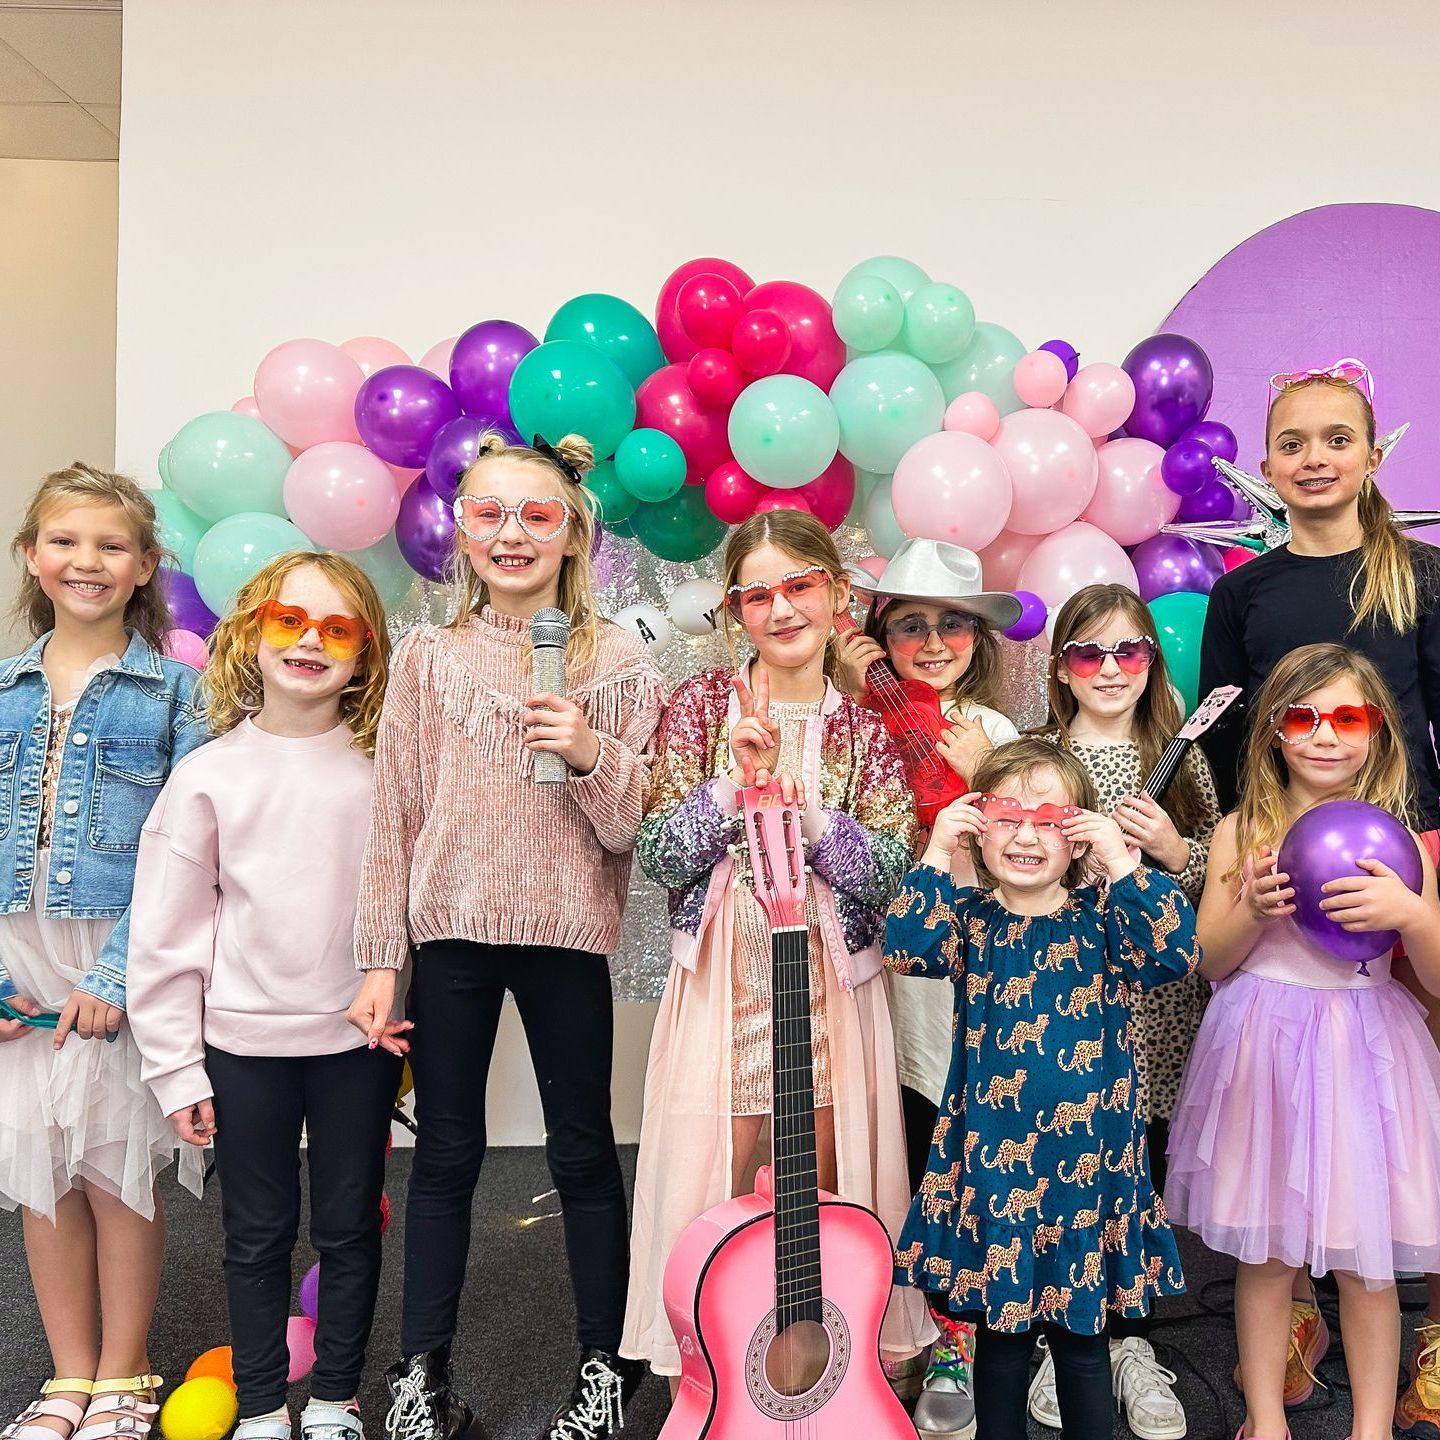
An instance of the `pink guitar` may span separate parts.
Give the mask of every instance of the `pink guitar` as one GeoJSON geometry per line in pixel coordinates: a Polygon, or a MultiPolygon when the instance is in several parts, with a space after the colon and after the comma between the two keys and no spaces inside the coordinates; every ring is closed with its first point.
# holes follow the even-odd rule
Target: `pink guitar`
{"type": "Polygon", "coordinates": [[[887,1382],[879,1357],[879,1330],[892,1285],[893,1251],[888,1233],[870,1210],[817,1190],[814,1124],[805,867],[798,812],[782,803],[778,785],[742,791],[756,896],[771,925],[773,976],[773,1172],[761,1170],[755,1193],[719,1204],[685,1228],[667,1261],[663,1300],[683,1358],[679,1390],[660,1440],[915,1440],[916,1431],[887,1382]]]}

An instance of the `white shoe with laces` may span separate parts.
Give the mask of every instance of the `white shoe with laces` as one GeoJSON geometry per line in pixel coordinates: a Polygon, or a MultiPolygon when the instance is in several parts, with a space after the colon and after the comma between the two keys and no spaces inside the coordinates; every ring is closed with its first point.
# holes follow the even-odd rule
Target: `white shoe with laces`
{"type": "Polygon", "coordinates": [[[1137,1335],[1110,1342],[1113,1393],[1131,1431],[1140,1440],[1181,1440],[1187,1433],[1187,1423],[1184,1411],[1172,1388],[1177,1375],[1160,1365],[1149,1342],[1137,1335]]]}
{"type": "Polygon", "coordinates": [[[1062,1428],[1056,1390],[1054,1361],[1043,1335],[1037,1342],[1040,1363],[1031,1381],[1028,1392],[1028,1408],[1030,1416],[1040,1425],[1057,1430],[1062,1428]]]}

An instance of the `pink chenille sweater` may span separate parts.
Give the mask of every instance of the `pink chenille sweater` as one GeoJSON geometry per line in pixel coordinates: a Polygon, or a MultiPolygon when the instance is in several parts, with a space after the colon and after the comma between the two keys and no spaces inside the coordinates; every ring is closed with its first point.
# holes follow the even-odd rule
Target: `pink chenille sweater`
{"type": "Polygon", "coordinates": [[[376,753],[374,802],[355,930],[356,961],[362,969],[403,967],[412,944],[455,937],[495,945],[541,945],[610,953],[618,943],[631,862],[648,780],[648,752],[664,700],[664,680],[639,638],[610,623],[602,623],[596,657],[567,667],[567,690],[600,738],[600,757],[593,771],[550,786],[533,783],[531,755],[522,745],[523,701],[533,693],[528,622],[485,609],[459,629],[422,626],[408,634],[395,651],[376,753]]]}

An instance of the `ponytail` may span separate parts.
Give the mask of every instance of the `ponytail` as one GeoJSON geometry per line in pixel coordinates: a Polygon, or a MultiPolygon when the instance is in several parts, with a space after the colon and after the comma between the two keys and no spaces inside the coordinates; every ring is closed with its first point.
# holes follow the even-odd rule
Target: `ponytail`
{"type": "Polygon", "coordinates": [[[1367,622],[1377,626],[1382,616],[1398,634],[1413,630],[1419,617],[1419,597],[1409,542],[1395,526],[1392,508],[1371,476],[1365,480],[1359,495],[1357,512],[1363,535],[1361,561],[1350,587],[1350,602],[1354,611],[1351,632],[1367,622]]]}

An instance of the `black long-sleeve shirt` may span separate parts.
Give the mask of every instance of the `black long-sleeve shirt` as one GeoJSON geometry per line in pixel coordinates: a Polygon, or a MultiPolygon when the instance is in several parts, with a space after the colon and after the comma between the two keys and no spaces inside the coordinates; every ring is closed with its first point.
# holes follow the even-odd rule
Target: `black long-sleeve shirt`
{"type": "MultiPolygon", "coordinates": [[[[1354,612],[1348,596],[1362,553],[1359,549],[1325,557],[1294,555],[1286,547],[1274,550],[1221,577],[1212,591],[1203,637],[1199,690],[1202,696],[1219,684],[1238,684],[1251,699],[1281,656],[1302,645],[1324,642],[1341,643],[1361,652],[1375,664],[1396,696],[1414,776],[1422,829],[1440,828],[1440,769],[1431,727],[1440,721],[1440,549],[1412,540],[1410,544],[1420,598],[1420,616],[1414,629],[1398,634],[1382,616],[1351,631],[1354,612]]],[[[1243,726],[1209,733],[1202,742],[1212,763],[1223,806],[1234,808],[1243,726]]]]}

